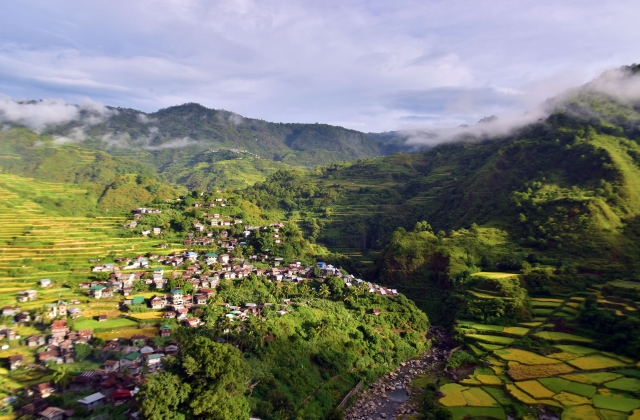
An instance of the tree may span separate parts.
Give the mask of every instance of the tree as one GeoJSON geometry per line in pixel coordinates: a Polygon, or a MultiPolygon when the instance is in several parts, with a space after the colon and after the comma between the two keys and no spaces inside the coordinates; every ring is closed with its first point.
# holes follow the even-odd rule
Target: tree
{"type": "Polygon", "coordinates": [[[285,284],[284,282],[283,289],[284,293],[287,298],[290,296],[293,291],[294,285],[290,282],[286,282],[285,284]]]}
{"type": "Polygon", "coordinates": [[[74,378],[70,369],[67,365],[62,365],[53,373],[53,379],[54,383],[62,388],[64,394],[66,387],[71,381],[74,378]]]}
{"type": "Polygon", "coordinates": [[[77,361],[81,361],[83,360],[91,354],[93,348],[89,345],[84,343],[78,343],[74,346],[75,354],[75,360],[77,361]]]}
{"type": "Polygon", "coordinates": [[[330,296],[330,290],[328,286],[328,285],[323,283],[320,287],[318,292],[318,296],[322,299],[325,299],[330,296]]]}
{"type": "Polygon", "coordinates": [[[162,373],[151,378],[143,385],[138,397],[140,404],[140,412],[145,419],[150,420],[172,420],[178,418],[179,406],[188,399],[191,389],[189,382],[183,382],[178,375],[170,373],[162,373]]]}
{"type": "Polygon", "coordinates": [[[332,276],[327,279],[326,285],[327,284],[331,292],[333,297],[339,298],[342,296],[344,288],[345,285],[343,280],[338,277],[332,276]]]}
{"type": "Polygon", "coordinates": [[[184,283],[182,287],[182,291],[184,295],[189,295],[193,293],[195,289],[194,288],[193,284],[190,282],[188,281],[184,283]]]}
{"type": "Polygon", "coordinates": [[[143,291],[147,291],[148,289],[148,287],[145,281],[143,280],[135,280],[132,285],[133,291],[133,293],[137,293],[143,291]]]}
{"type": "Polygon", "coordinates": [[[186,375],[186,379],[191,385],[192,391],[189,403],[191,413],[198,417],[218,420],[248,418],[250,413],[249,404],[245,394],[249,368],[239,350],[230,345],[217,343],[205,337],[197,337],[186,346],[182,359],[182,367],[186,375]]]}

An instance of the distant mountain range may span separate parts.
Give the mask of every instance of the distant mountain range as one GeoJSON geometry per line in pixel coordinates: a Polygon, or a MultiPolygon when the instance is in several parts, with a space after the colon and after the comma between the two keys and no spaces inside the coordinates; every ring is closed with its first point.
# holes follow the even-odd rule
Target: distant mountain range
{"type": "Polygon", "coordinates": [[[402,144],[402,135],[367,134],[341,127],[323,124],[273,123],[262,120],[246,118],[230,111],[210,109],[195,102],[166,108],[150,114],[131,109],[106,107],[107,111],[98,115],[91,109],[82,109],[78,118],[61,124],[50,125],[41,133],[55,137],[62,141],[72,141],[100,149],[143,149],[151,152],[165,150],[204,149],[208,150],[233,149],[246,151],[264,158],[298,166],[313,167],[339,161],[354,160],[389,154],[407,149],[402,144]]]}

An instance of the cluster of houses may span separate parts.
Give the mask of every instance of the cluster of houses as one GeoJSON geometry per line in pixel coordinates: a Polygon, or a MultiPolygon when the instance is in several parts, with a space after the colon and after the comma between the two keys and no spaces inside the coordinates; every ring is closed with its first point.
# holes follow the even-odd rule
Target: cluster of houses
{"type": "MultiPolygon", "coordinates": [[[[71,391],[92,391],[92,394],[76,401],[88,411],[106,404],[119,405],[131,401],[138,391],[145,374],[163,370],[162,361],[167,355],[176,355],[179,350],[178,344],[172,341],[164,346],[155,346],[151,339],[143,335],[134,335],[126,343],[116,339],[94,349],[103,363],[101,369],[86,371],[74,378],[67,388],[71,391]]],[[[73,363],[74,346],[80,343],[88,344],[93,336],[92,330],[70,331],[64,320],[57,320],[52,323],[49,338],[42,335],[30,337],[26,340],[28,347],[45,347],[36,354],[37,361],[44,364],[52,361],[56,363],[73,363]]],[[[51,382],[43,382],[25,389],[23,394],[31,401],[18,410],[23,414],[48,419],[63,419],[74,416],[72,411],[50,406],[47,402],[47,398],[60,389],[51,382]]],[[[15,370],[24,367],[24,355],[16,354],[8,358],[10,370],[15,370]]],[[[172,327],[164,324],[160,329],[160,336],[170,338],[172,327]]]]}
{"type": "MultiPolygon", "coordinates": [[[[38,363],[45,364],[52,362],[58,364],[75,362],[74,355],[74,346],[79,343],[88,344],[93,337],[93,331],[89,329],[74,331],[70,331],[65,320],[56,320],[51,325],[50,330],[50,334],[48,338],[44,335],[34,335],[26,338],[26,345],[31,348],[38,348],[42,351],[37,352],[36,359],[38,363]]],[[[11,371],[23,366],[24,356],[20,354],[9,357],[9,367],[11,371]]]]}

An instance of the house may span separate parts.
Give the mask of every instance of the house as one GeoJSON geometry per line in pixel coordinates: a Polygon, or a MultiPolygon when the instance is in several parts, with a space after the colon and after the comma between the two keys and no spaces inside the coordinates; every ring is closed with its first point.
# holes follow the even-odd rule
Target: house
{"type": "Polygon", "coordinates": [[[51,280],[49,279],[41,279],[39,282],[41,287],[46,288],[51,286],[51,280]]]}
{"type": "Polygon", "coordinates": [[[76,307],[72,306],[70,308],[69,306],[68,312],[69,316],[73,319],[75,319],[81,316],[82,316],[82,310],[76,307]]]}
{"type": "Polygon", "coordinates": [[[159,329],[159,333],[161,337],[169,337],[171,334],[171,330],[172,330],[171,326],[167,325],[162,325],[159,329]]]}
{"type": "Polygon", "coordinates": [[[199,320],[196,318],[189,318],[186,320],[186,324],[190,327],[197,327],[199,324],[199,320]]]}
{"type": "Polygon", "coordinates": [[[93,394],[77,401],[87,410],[92,410],[95,408],[104,404],[106,396],[99,392],[94,394],[93,394]]]}
{"type": "Polygon", "coordinates": [[[162,228],[158,228],[157,227],[153,228],[153,234],[157,236],[158,235],[160,235],[162,230],[160,229],[162,228]]]}
{"type": "Polygon", "coordinates": [[[163,314],[163,318],[168,319],[172,319],[176,317],[176,313],[172,311],[168,311],[170,312],[166,312],[163,314]]]}
{"type": "Polygon", "coordinates": [[[207,294],[198,294],[196,295],[195,296],[196,304],[199,305],[206,305],[207,303],[207,294]]]}
{"type": "Polygon", "coordinates": [[[147,364],[150,368],[154,368],[158,366],[161,362],[161,360],[163,356],[162,354],[151,354],[147,356],[147,364]]]}
{"type": "Polygon", "coordinates": [[[150,300],[150,304],[152,309],[162,309],[166,306],[165,305],[164,299],[163,299],[159,297],[155,297],[150,300]]]}
{"type": "Polygon", "coordinates": [[[57,311],[58,309],[58,315],[62,317],[66,317],[67,315],[67,303],[62,301],[59,301],[57,311]]]}
{"type": "Polygon", "coordinates": [[[372,313],[377,316],[380,315],[381,312],[379,308],[373,308],[372,313]]]}
{"type": "Polygon", "coordinates": [[[93,331],[90,329],[82,329],[78,331],[79,337],[78,341],[83,341],[87,342],[91,340],[93,335],[93,331]]]}
{"type": "Polygon", "coordinates": [[[175,344],[171,344],[167,346],[166,346],[164,350],[166,354],[171,355],[175,355],[178,353],[179,349],[179,347],[175,344]]]}
{"type": "Polygon", "coordinates": [[[55,389],[54,385],[50,382],[46,382],[33,386],[32,388],[36,395],[42,398],[46,398],[50,396],[55,390],[55,389]]]}
{"type": "Polygon", "coordinates": [[[71,417],[72,415],[71,410],[64,410],[60,408],[54,407],[49,407],[38,413],[41,418],[49,420],[62,420],[66,417],[71,417]]]}
{"type": "Polygon", "coordinates": [[[105,322],[109,319],[108,318],[106,314],[101,314],[103,315],[99,315],[97,320],[99,321],[97,322],[105,322]]]}
{"type": "Polygon", "coordinates": [[[5,329],[4,332],[5,335],[7,340],[14,340],[18,337],[15,331],[11,329],[5,329]]]}
{"type": "Polygon", "coordinates": [[[183,303],[183,295],[181,289],[174,289],[171,291],[172,297],[172,303],[175,305],[182,305],[183,303]]]}
{"type": "Polygon", "coordinates": [[[24,355],[14,355],[9,357],[9,362],[10,370],[15,370],[19,368],[22,364],[24,359],[24,355]]]}
{"type": "Polygon", "coordinates": [[[230,258],[229,254],[223,254],[218,257],[218,262],[221,264],[226,264],[229,262],[229,258],[230,258]]]}
{"type": "Polygon", "coordinates": [[[51,326],[51,336],[54,338],[60,338],[64,339],[64,338],[69,331],[69,329],[66,325],[66,321],[62,320],[57,320],[59,321],[54,321],[51,326]]]}
{"type": "Polygon", "coordinates": [[[103,290],[107,288],[106,287],[101,285],[94,285],[89,288],[89,293],[95,297],[93,298],[99,299],[103,297],[103,290]]]}
{"type": "Polygon", "coordinates": [[[29,322],[31,321],[31,317],[29,313],[27,312],[23,312],[18,314],[15,316],[15,321],[18,323],[24,323],[29,322]]]}
{"type": "Polygon", "coordinates": [[[160,290],[165,288],[167,283],[167,280],[162,278],[154,280],[154,281],[156,289],[160,290]]]}
{"type": "Polygon", "coordinates": [[[45,336],[41,335],[35,335],[27,338],[27,343],[28,347],[37,347],[45,345],[46,341],[45,336]]]}
{"type": "Polygon", "coordinates": [[[144,335],[133,335],[131,338],[131,342],[133,346],[137,347],[141,347],[145,346],[147,341],[147,337],[144,335]]]}
{"type": "Polygon", "coordinates": [[[110,288],[104,288],[102,291],[102,297],[105,298],[109,298],[113,297],[113,290],[110,288]]]}
{"type": "Polygon", "coordinates": [[[115,372],[119,370],[120,365],[119,361],[115,360],[108,360],[104,362],[103,366],[106,372],[115,372]]]}
{"type": "Polygon", "coordinates": [[[46,304],[45,306],[44,304],[45,313],[44,315],[50,319],[54,318],[58,316],[57,305],[53,304],[46,304]]]}
{"type": "Polygon", "coordinates": [[[24,302],[36,299],[37,293],[35,290],[25,290],[27,291],[22,291],[18,292],[18,301],[20,302],[24,302]]]}
{"type": "Polygon", "coordinates": [[[109,396],[109,397],[115,406],[120,405],[132,398],[132,392],[127,389],[115,389],[109,396]]]}

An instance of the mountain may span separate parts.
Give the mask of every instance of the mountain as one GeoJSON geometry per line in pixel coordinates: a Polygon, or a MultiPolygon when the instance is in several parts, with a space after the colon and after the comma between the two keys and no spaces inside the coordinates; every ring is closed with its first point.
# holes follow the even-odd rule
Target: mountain
{"type": "MultiPolygon", "coordinates": [[[[531,279],[531,288],[541,292],[585,287],[589,284],[615,278],[640,279],[640,189],[640,101],[626,95],[640,80],[629,68],[609,75],[549,101],[550,112],[546,117],[504,135],[470,137],[436,146],[422,153],[401,154],[327,166],[313,172],[278,174],[246,190],[246,197],[261,205],[300,215],[308,232],[313,232],[317,242],[345,255],[364,274],[399,287],[418,301],[425,295],[440,296],[436,290],[418,293],[414,289],[431,281],[442,284],[477,271],[518,271],[526,269],[542,270],[540,276],[531,279]],[[427,230],[431,235],[411,235],[427,230]]],[[[426,306],[422,306],[432,319],[440,319],[426,306]]]]}

